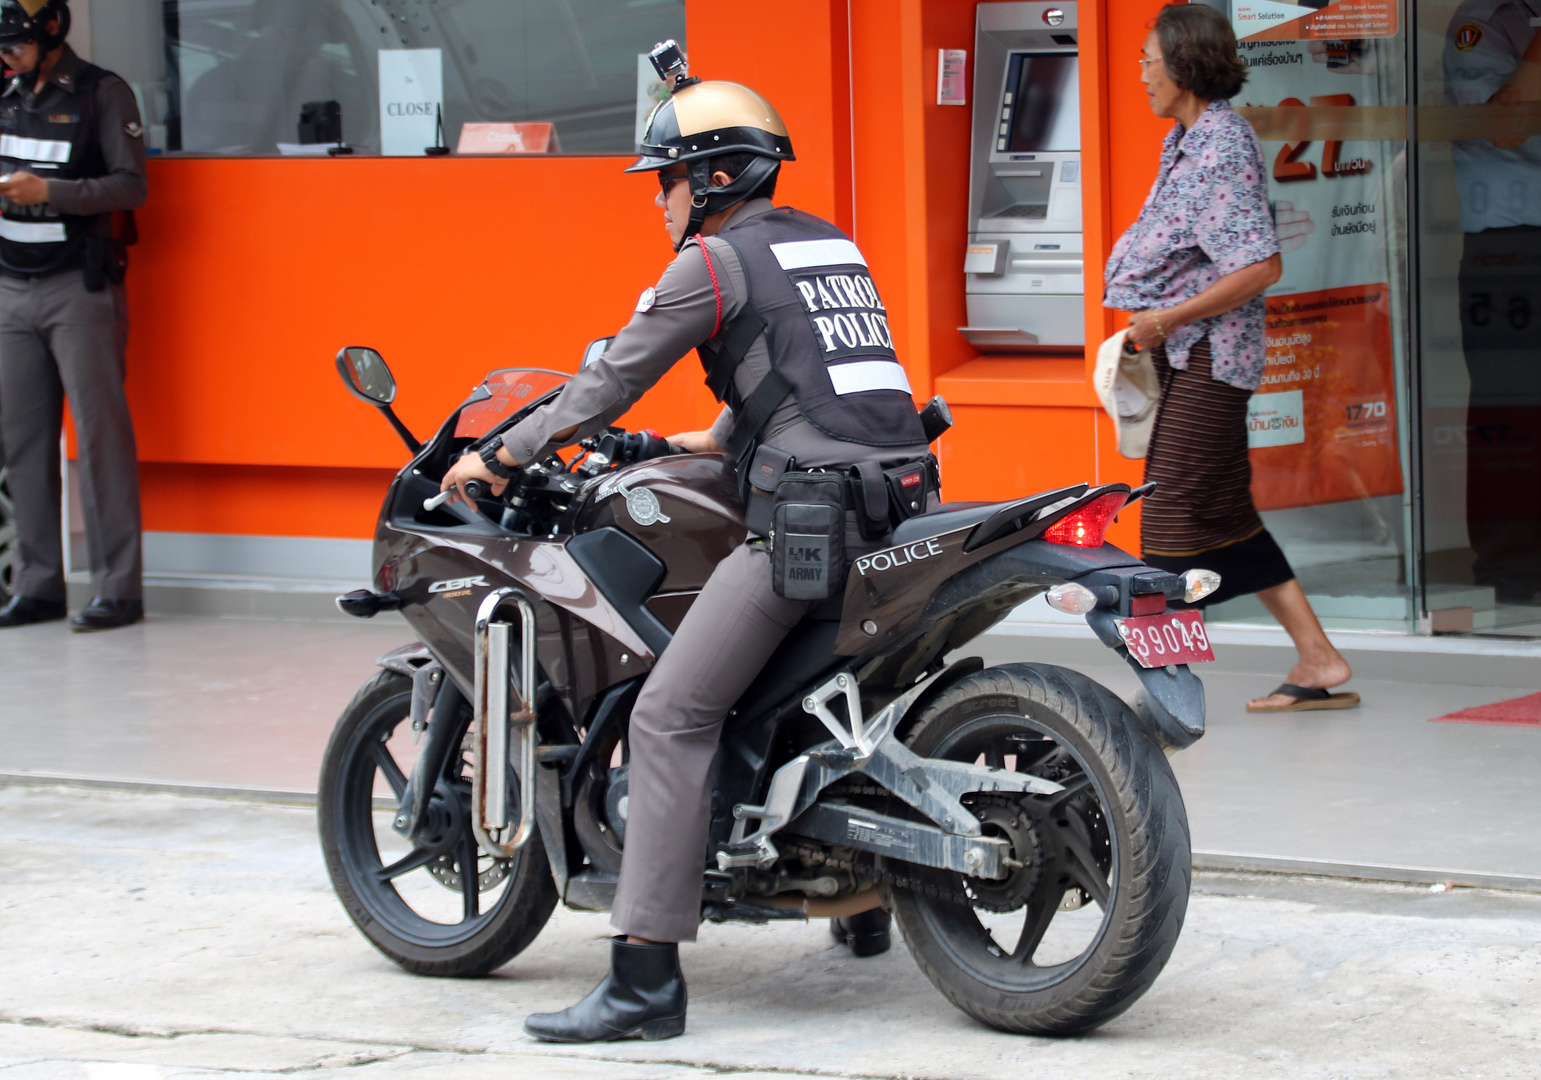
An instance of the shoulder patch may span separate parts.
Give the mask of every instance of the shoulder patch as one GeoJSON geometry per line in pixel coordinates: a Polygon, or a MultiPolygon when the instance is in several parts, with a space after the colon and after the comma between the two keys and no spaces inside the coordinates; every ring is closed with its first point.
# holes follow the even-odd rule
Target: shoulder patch
{"type": "Polygon", "coordinates": [[[651,310],[656,302],[656,289],[650,286],[641,293],[634,310],[639,313],[645,313],[651,310]]]}
{"type": "Polygon", "coordinates": [[[1469,52],[1478,45],[1484,36],[1484,31],[1478,24],[1467,22],[1458,27],[1451,40],[1458,52],[1469,52]]]}
{"type": "Polygon", "coordinates": [[[140,138],[143,134],[144,128],[138,121],[131,121],[125,124],[124,129],[125,134],[132,138],[140,138]]]}

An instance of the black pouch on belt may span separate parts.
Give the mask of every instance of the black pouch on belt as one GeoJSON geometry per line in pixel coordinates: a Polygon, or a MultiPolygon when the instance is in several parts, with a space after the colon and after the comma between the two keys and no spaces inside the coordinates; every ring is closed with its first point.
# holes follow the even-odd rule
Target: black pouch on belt
{"type": "Polygon", "coordinates": [[[745,526],[750,534],[768,538],[773,527],[773,513],[776,489],[782,478],[795,464],[794,458],[785,453],[763,445],[757,449],[750,463],[744,485],[745,511],[745,526]]]}
{"type": "Polygon", "coordinates": [[[924,512],[929,498],[937,489],[934,481],[936,460],[932,455],[920,460],[906,465],[888,469],[883,472],[891,499],[895,519],[894,527],[911,517],[924,512]]]}
{"type": "Polygon", "coordinates": [[[888,535],[894,527],[891,521],[889,490],[882,467],[875,462],[862,462],[852,467],[851,488],[851,501],[855,510],[860,534],[864,540],[878,540],[888,535]]]}
{"type": "Polygon", "coordinates": [[[837,594],[844,586],[847,571],[845,549],[845,478],[834,472],[792,472],[783,474],[774,498],[772,543],[773,587],[777,595],[794,600],[825,600],[837,594]]]}

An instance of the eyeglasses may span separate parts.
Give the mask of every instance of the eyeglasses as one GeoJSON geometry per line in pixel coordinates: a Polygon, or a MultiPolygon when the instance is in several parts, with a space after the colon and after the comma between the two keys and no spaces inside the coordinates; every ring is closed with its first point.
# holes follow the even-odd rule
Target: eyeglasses
{"type": "Polygon", "coordinates": [[[688,174],[665,175],[660,173],[657,175],[661,190],[665,198],[667,198],[674,184],[678,182],[688,180],[689,178],[688,174]]]}
{"type": "Polygon", "coordinates": [[[1149,58],[1143,57],[1138,60],[1138,62],[1142,70],[1147,70],[1149,65],[1155,63],[1159,62],[1164,58],[1160,57],[1149,58]]]}

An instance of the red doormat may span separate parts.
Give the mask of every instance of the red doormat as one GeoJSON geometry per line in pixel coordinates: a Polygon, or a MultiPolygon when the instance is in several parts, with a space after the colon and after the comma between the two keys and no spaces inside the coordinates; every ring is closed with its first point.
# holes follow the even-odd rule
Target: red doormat
{"type": "Polygon", "coordinates": [[[1541,692],[1526,696],[1463,710],[1435,718],[1432,722],[1491,724],[1519,726],[1541,726],[1541,692]]]}

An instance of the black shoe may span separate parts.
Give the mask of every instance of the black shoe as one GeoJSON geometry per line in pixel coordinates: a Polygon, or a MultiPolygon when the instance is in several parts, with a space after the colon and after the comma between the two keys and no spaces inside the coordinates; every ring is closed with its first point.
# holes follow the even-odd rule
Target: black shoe
{"type": "Polygon", "coordinates": [[[678,961],[678,945],[671,943],[636,945],[619,936],[612,938],[611,967],[607,976],[584,1000],[561,1012],[530,1015],[523,1025],[526,1033],[546,1041],[569,1043],[612,1041],[636,1037],[649,1041],[676,1037],[685,1031],[686,988],[678,961]]]}
{"type": "Polygon", "coordinates": [[[838,941],[849,946],[855,956],[864,957],[877,955],[887,952],[891,946],[891,914],[882,908],[876,908],[853,916],[831,919],[830,926],[832,936],[838,941]]]}
{"type": "Polygon", "coordinates": [[[15,627],[62,619],[68,613],[65,602],[46,601],[38,600],[17,594],[0,609],[0,628],[15,627]]]}
{"type": "Polygon", "coordinates": [[[111,600],[96,597],[72,619],[70,624],[72,632],[92,632],[112,629],[133,624],[143,620],[144,616],[143,602],[139,600],[111,600]]]}

